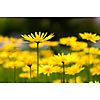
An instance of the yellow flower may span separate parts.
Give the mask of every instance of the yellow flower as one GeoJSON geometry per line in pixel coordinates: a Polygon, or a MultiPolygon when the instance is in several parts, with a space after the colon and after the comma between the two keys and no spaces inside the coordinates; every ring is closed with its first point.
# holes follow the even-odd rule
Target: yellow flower
{"type": "MultiPolygon", "coordinates": [[[[78,75],[76,78],[76,83],[82,83],[82,81],[80,77],[78,75]]],[[[69,83],[75,83],[75,79],[74,78],[70,78],[72,79],[69,79],[69,83]]]]}
{"type": "Polygon", "coordinates": [[[13,69],[16,68],[14,67],[19,68],[24,66],[24,62],[20,61],[11,61],[7,60],[4,65],[4,68],[9,68],[13,69]]]}
{"type": "MultiPolygon", "coordinates": [[[[56,79],[58,80],[54,80],[53,83],[62,83],[64,82],[60,79],[56,79]]],[[[65,84],[67,82],[66,78],[65,80],[65,84]]]]}
{"type": "Polygon", "coordinates": [[[53,83],[62,83],[62,80],[60,79],[56,79],[58,80],[54,80],[53,83]]]}
{"type": "Polygon", "coordinates": [[[55,55],[54,54],[52,50],[41,50],[40,52],[40,56],[41,54],[42,56],[47,58],[48,57],[55,55]]]}
{"type": "Polygon", "coordinates": [[[50,56],[47,60],[47,58],[44,58],[40,60],[40,64],[47,65],[56,65],[54,61],[50,59],[52,58],[50,56]]]}
{"type": "Polygon", "coordinates": [[[63,53],[60,54],[59,52],[58,55],[53,55],[55,56],[51,59],[57,63],[55,64],[62,65],[63,61],[65,65],[76,61],[77,60],[77,56],[72,54],[63,55],[65,54],[63,53]]]}
{"type": "MultiPolygon", "coordinates": [[[[20,73],[19,76],[21,78],[26,78],[30,79],[30,73],[29,72],[27,73],[20,73]]],[[[31,78],[36,77],[37,77],[37,74],[34,72],[31,73],[31,78]]]]}
{"type": "Polygon", "coordinates": [[[3,45],[1,49],[3,50],[7,50],[5,51],[9,50],[13,50],[18,47],[22,45],[21,44],[17,44],[9,43],[11,44],[7,43],[3,45]]]}
{"type": "Polygon", "coordinates": [[[99,81],[94,81],[96,82],[91,81],[88,83],[99,83],[99,81]]]}
{"type": "Polygon", "coordinates": [[[53,47],[53,46],[57,46],[59,44],[58,41],[45,41],[47,42],[43,42],[47,45],[53,47]]]}
{"type": "Polygon", "coordinates": [[[36,58],[36,52],[32,52],[24,51],[23,52],[19,52],[19,53],[16,57],[17,60],[23,61],[26,65],[29,64],[27,65],[31,64],[38,62],[36,61],[38,60],[34,58],[36,58]],[[21,53],[21,57],[20,55],[21,53]]]}
{"type": "Polygon", "coordinates": [[[79,52],[73,52],[70,54],[78,56],[83,56],[85,53],[81,51],[79,52]]]}
{"type": "Polygon", "coordinates": [[[98,48],[90,47],[92,48],[88,48],[84,49],[85,54],[86,53],[95,54],[100,54],[100,50],[98,48]]]}
{"type": "Polygon", "coordinates": [[[74,43],[77,39],[76,37],[72,36],[73,37],[68,37],[60,38],[59,43],[65,45],[69,46],[74,43]]]}
{"type": "Polygon", "coordinates": [[[0,36],[0,42],[4,42],[3,43],[6,41],[9,41],[9,38],[7,37],[0,36]]]}
{"type": "Polygon", "coordinates": [[[0,64],[3,64],[4,62],[4,60],[2,59],[0,59],[0,64]]]}
{"type": "Polygon", "coordinates": [[[99,63],[99,59],[95,57],[97,56],[93,55],[88,55],[90,56],[86,55],[82,55],[78,57],[76,61],[77,64],[80,65],[93,64],[99,63]]]}
{"type": "Polygon", "coordinates": [[[4,51],[0,53],[0,58],[7,58],[8,56],[8,52],[4,51]]]}
{"type": "Polygon", "coordinates": [[[30,35],[26,35],[25,33],[25,35],[21,35],[23,38],[31,42],[37,42],[35,43],[39,42],[38,43],[46,41],[52,38],[53,37],[54,37],[53,33],[52,33],[48,36],[46,38],[47,32],[45,34],[40,32],[39,33],[38,35],[36,31],[34,36],[32,33],[30,35]]]}
{"type": "Polygon", "coordinates": [[[96,40],[100,40],[100,36],[98,34],[97,37],[95,32],[95,34],[84,32],[84,34],[80,33],[78,34],[80,35],[82,39],[90,40],[92,42],[96,43],[96,40]]]}
{"type": "MultiPolygon", "coordinates": [[[[32,48],[37,48],[37,44],[35,43],[31,43],[28,45],[32,48]]],[[[45,44],[41,43],[39,44],[39,48],[43,47],[44,45],[45,44]]]]}
{"type": "Polygon", "coordinates": [[[8,39],[10,40],[9,41],[13,43],[18,42],[22,43],[23,41],[21,38],[17,39],[12,37],[8,39]]]}
{"type": "Polygon", "coordinates": [[[23,72],[30,72],[30,66],[31,66],[31,71],[36,71],[37,68],[36,65],[31,64],[33,65],[27,65],[24,67],[22,69],[23,72]]]}
{"type": "Polygon", "coordinates": [[[65,53],[60,53],[62,54],[58,53],[58,55],[54,55],[54,57],[55,61],[59,62],[60,61],[62,63],[67,61],[67,59],[66,55],[63,54],[65,53]]]}
{"type": "Polygon", "coordinates": [[[71,44],[71,50],[82,50],[86,48],[87,47],[87,43],[83,42],[75,42],[71,44]]]}
{"type": "Polygon", "coordinates": [[[43,73],[44,75],[47,74],[45,75],[50,76],[51,73],[54,73],[56,67],[55,67],[52,65],[41,65],[40,68],[40,73],[43,73]]]}
{"type": "Polygon", "coordinates": [[[96,75],[100,75],[100,64],[95,64],[94,67],[91,68],[90,71],[93,76],[96,75]]]}
{"type": "Polygon", "coordinates": [[[82,71],[83,69],[84,71],[84,67],[78,66],[80,65],[74,64],[76,65],[73,65],[70,67],[65,68],[65,74],[74,75],[82,71]]]}

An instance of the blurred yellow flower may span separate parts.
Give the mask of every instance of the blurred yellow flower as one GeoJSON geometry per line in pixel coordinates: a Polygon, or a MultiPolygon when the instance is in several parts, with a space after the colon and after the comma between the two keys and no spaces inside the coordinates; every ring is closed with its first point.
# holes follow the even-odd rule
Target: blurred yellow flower
{"type": "Polygon", "coordinates": [[[100,54],[100,50],[97,48],[92,47],[90,48],[85,48],[84,51],[85,53],[94,54],[100,54]]]}
{"type": "Polygon", "coordinates": [[[74,51],[78,50],[82,50],[84,49],[89,45],[87,43],[83,42],[75,42],[71,44],[71,50],[76,50],[74,51]]]}
{"type": "Polygon", "coordinates": [[[81,65],[94,64],[99,63],[99,59],[95,57],[97,56],[95,55],[88,55],[90,56],[86,55],[81,55],[83,56],[79,56],[76,61],[77,64],[80,65],[81,65]]]}
{"type": "Polygon", "coordinates": [[[99,83],[99,81],[94,81],[96,82],[91,81],[88,83],[99,83]]]}
{"type": "Polygon", "coordinates": [[[34,66],[33,64],[29,66],[29,65],[24,65],[26,66],[22,68],[22,71],[25,72],[30,72],[30,66],[31,66],[31,71],[36,71],[37,68],[35,64],[34,66]]]}
{"type": "Polygon", "coordinates": [[[24,62],[20,61],[11,61],[7,60],[4,65],[4,68],[9,68],[13,69],[16,68],[14,67],[19,68],[24,66],[24,62]]]}
{"type": "Polygon", "coordinates": [[[16,58],[18,60],[22,61],[27,65],[28,64],[29,65],[37,62],[37,59],[34,59],[38,56],[36,56],[36,52],[32,52],[22,51],[24,52],[19,52],[19,53],[16,58]],[[21,57],[20,55],[21,53],[21,57]]]}
{"type": "Polygon", "coordinates": [[[0,58],[7,58],[8,56],[8,52],[6,51],[2,51],[0,54],[0,58]]]}
{"type": "Polygon", "coordinates": [[[60,38],[59,43],[65,45],[69,46],[74,43],[77,39],[76,37],[72,36],[73,37],[68,37],[60,38]]]}
{"type": "Polygon", "coordinates": [[[41,59],[40,64],[47,65],[56,65],[56,64],[51,58],[50,56],[48,59],[46,58],[41,59]]]}
{"type": "Polygon", "coordinates": [[[59,44],[58,41],[45,41],[47,42],[43,42],[47,45],[53,47],[53,46],[57,46],[59,44]]]}
{"type": "MultiPolygon", "coordinates": [[[[76,83],[82,83],[81,77],[77,76],[76,79],[76,83]]],[[[74,78],[70,78],[72,79],[69,79],[69,83],[75,83],[75,79],[74,78]]]]}
{"type": "MultiPolygon", "coordinates": [[[[28,45],[32,48],[37,48],[37,43],[31,43],[28,45]]],[[[39,43],[39,48],[43,47],[45,45],[43,43],[39,43]]]]}
{"type": "Polygon", "coordinates": [[[79,35],[80,35],[82,39],[90,40],[92,42],[96,43],[96,40],[100,40],[100,36],[98,34],[97,37],[95,32],[95,34],[84,32],[84,35],[83,33],[79,33],[79,35]]]}
{"type": "Polygon", "coordinates": [[[50,57],[54,55],[54,52],[51,50],[41,50],[40,53],[40,55],[47,58],[48,57],[50,57]]]}
{"type": "Polygon", "coordinates": [[[9,50],[13,50],[18,47],[22,45],[20,44],[15,44],[11,43],[7,43],[3,45],[1,49],[6,51],[9,50]]]}
{"type": "Polygon", "coordinates": [[[81,72],[81,71],[85,69],[85,68],[80,66],[76,64],[75,64],[70,67],[65,68],[65,74],[74,75],[81,72]]]}
{"type": "Polygon", "coordinates": [[[53,83],[62,83],[62,80],[60,79],[56,79],[58,80],[54,80],[53,83]]]}
{"type": "Polygon", "coordinates": [[[19,42],[22,43],[23,41],[23,39],[21,38],[17,39],[17,38],[10,37],[12,38],[9,38],[9,41],[13,43],[19,42]]]}
{"type": "MultiPolygon", "coordinates": [[[[30,79],[30,73],[29,72],[27,73],[20,73],[19,76],[21,78],[26,78],[30,79]]],[[[34,72],[31,73],[31,78],[37,77],[37,74],[34,72]]]]}
{"type": "Polygon", "coordinates": [[[0,36],[0,42],[2,42],[9,41],[9,39],[6,35],[6,37],[0,36]]]}
{"type": "Polygon", "coordinates": [[[96,75],[100,75],[100,64],[95,64],[91,69],[90,67],[90,71],[93,76],[96,75]]]}

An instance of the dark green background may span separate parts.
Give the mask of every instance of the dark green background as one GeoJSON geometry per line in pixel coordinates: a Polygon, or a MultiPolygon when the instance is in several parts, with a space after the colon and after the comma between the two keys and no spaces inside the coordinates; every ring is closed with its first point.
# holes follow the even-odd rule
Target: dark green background
{"type": "Polygon", "coordinates": [[[100,32],[100,18],[81,18],[69,17],[71,18],[65,17],[62,18],[58,17],[51,17],[45,18],[41,17],[35,18],[37,17],[24,18],[24,17],[22,18],[0,18],[0,34],[5,35],[3,36],[7,36],[20,37],[20,34],[24,34],[32,32],[34,33],[36,31],[46,32],[46,31],[50,33],[53,32],[55,33],[55,37],[51,40],[59,40],[59,38],[66,36],[78,36],[78,33],[81,32],[90,32],[95,33],[95,31],[98,35],[100,32]]]}

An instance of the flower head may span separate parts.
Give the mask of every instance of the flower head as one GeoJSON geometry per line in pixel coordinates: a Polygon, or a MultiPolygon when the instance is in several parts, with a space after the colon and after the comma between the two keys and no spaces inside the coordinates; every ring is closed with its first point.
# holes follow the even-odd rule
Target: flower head
{"type": "Polygon", "coordinates": [[[61,62],[62,63],[66,61],[67,59],[66,55],[63,54],[65,53],[60,53],[62,54],[58,53],[58,55],[55,55],[55,58],[56,60],[61,62]]]}
{"type": "Polygon", "coordinates": [[[36,31],[34,36],[32,33],[30,35],[26,35],[25,33],[25,35],[21,35],[23,38],[31,42],[35,42],[38,43],[46,41],[52,38],[53,37],[54,37],[53,33],[52,33],[48,36],[46,38],[47,32],[45,34],[40,32],[39,33],[38,35],[36,31]]]}
{"type": "MultiPolygon", "coordinates": [[[[81,77],[77,76],[76,79],[76,83],[82,83],[82,81],[81,77]]],[[[74,78],[70,78],[72,79],[69,79],[69,83],[75,83],[75,79],[74,78]]]]}
{"type": "Polygon", "coordinates": [[[90,48],[86,48],[84,49],[84,53],[95,54],[99,55],[100,54],[100,50],[97,48],[92,47],[90,48]]]}
{"type": "Polygon", "coordinates": [[[65,74],[74,75],[82,71],[83,69],[84,71],[84,67],[78,66],[80,65],[75,64],[75,65],[70,66],[72,67],[67,67],[65,70],[65,74]]]}
{"type": "Polygon", "coordinates": [[[52,60],[56,62],[57,65],[62,65],[63,62],[65,65],[76,61],[76,57],[78,56],[71,54],[64,55],[64,53],[60,53],[62,54],[58,53],[58,55],[54,55],[53,59],[52,60]]]}
{"type": "Polygon", "coordinates": [[[76,50],[74,51],[78,50],[82,50],[86,48],[87,47],[87,43],[83,42],[73,42],[75,43],[71,44],[71,50],[76,50]]]}
{"type": "Polygon", "coordinates": [[[68,37],[60,38],[59,43],[65,45],[69,46],[74,43],[77,39],[76,37],[72,36],[73,37],[68,37]]]}
{"type": "Polygon", "coordinates": [[[99,83],[99,81],[94,81],[96,82],[91,81],[88,83],[99,83]]]}
{"type": "Polygon", "coordinates": [[[43,42],[48,46],[53,47],[58,45],[59,44],[58,41],[45,41],[47,42],[43,42]]]}
{"type": "MultiPolygon", "coordinates": [[[[30,73],[28,72],[26,73],[20,73],[19,76],[21,78],[26,78],[30,79],[30,73]]],[[[33,72],[31,74],[31,78],[36,77],[37,77],[37,73],[33,72]]]]}
{"type": "Polygon", "coordinates": [[[40,73],[43,73],[44,75],[47,74],[47,76],[50,76],[50,74],[55,72],[55,68],[57,68],[52,65],[41,65],[40,68],[40,73]]]}
{"type": "Polygon", "coordinates": [[[94,67],[91,68],[90,71],[93,76],[96,75],[100,75],[100,64],[95,64],[94,67]]]}
{"type": "Polygon", "coordinates": [[[37,68],[36,65],[32,65],[34,64],[30,65],[24,65],[26,66],[22,68],[22,71],[25,72],[30,72],[30,68],[31,66],[31,71],[36,71],[37,68]]]}
{"type": "Polygon", "coordinates": [[[56,79],[58,80],[54,80],[53,83],[61,83],[63,81],[60,79],[56,79]]]}
{"type": "Polygon", "coordinates": [[[96,43],[96,40],[100,40],[100,36],[97,35],[97,37],[95,32],[95,34],[84,32],[84,34],[80,33],[78,34],[80,35],[82,39],[90,40],[92,42],[96,43]]]}

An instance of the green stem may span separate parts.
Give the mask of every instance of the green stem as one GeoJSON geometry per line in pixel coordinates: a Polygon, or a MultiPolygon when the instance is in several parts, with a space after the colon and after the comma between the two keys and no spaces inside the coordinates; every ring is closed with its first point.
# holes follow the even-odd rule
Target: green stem
{"type": "Polygon", "coordinates": [[[89,54],[90,50],[89,45],[89,41],[88,44],[88,62],[87,71],[87,75],[88,83],[90,81],[89,78],[90,80],[89,71],[89,64],[90,66],[89,62],[90,56],[89,54]]]}
{"type": "Polygon", "coordinates": [[[75,75],[75,84],[76,82],[76,73],[75,75]]]}
{"type": "Polygon", "coordinates": [[[31,81],[31,66],[30,68],[30,83],[31,81]]]}
{"type": "Polygon", "coordinates": [[[22,78],[24,79],[24,83],[27,83],[27,78],[22,78]]]}
{"type": "Polygon", "coordinates": [[[50,83],[50,76],[47,76],[47,82],[50,83]]]}
{"type": "Polygon", "coordinates": [[[10,74],[9,76],[10,73],[10,68],[8,68],[8,74],[7,72],[8,78],[8,83],[10,82],[9,79],[10,74]]]}
{"type": "Polygon", "coordinates": [[[16,67],[14,67],[14,83],[16,83],[16,67]]]}
{"type": "Polygon", "coordinates": [[[62,83],[65,83],[65,73],[64,62],[62,62],[63,64],[63,78],[62,76],[63,80],[62,78],[62,83]]]}
{"type": "Polygon", "coordinates": [[[39,83],[39,42],[37,42],[37,80],[39,83]]]}

